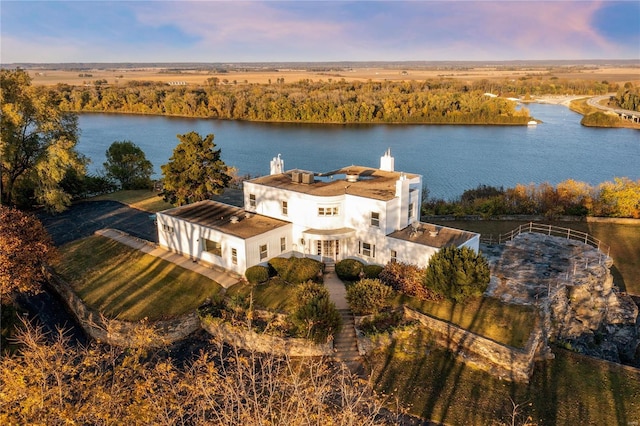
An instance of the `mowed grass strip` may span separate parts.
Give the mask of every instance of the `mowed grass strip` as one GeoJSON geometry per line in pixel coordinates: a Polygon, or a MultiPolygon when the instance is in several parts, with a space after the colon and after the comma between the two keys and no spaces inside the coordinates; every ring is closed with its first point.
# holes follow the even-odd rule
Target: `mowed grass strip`
{"type": "Polygon", "coordinates": [[[433,301],[426,301],[404,295],[397,295],[392,302],[394,306],[404,305],[424,314],[456,325],[471,332],[502,344],[517,348],[524,348],[538,321],[538,317],[535,308],[528,306],[506,304],[495,298],[481,297],[468,299],[463,303],[457,303],[451,300],[433,301]]]}
{"type": "Polygon", "coordinates": [[[144,253],[105,237],[92,236],[81,240],[67,244],[61,248],[61,260],[55,267],[56,271],[71,284],[78,295],[84,300],[87,305],[109,317],[132,321],[144,319],[154,320],[172,318],[192,311],[219,292],[222,287],[217,283],[206,277],[178,266],[172,263],[144,253]]]}
{"type": "Polygon", "coordinates": [[[523,424],[529,416],[532,424],[565,426],[586,425],[632,425],[640,419],[640,371],[562,350],[554,350],[555,359],[536,363],[533,376],[528,384],[510,382],[457,361],[451,353],[430,345],[428,336],[413,332],[407,341],[398,343],[388,350],[376,352],[367,358],[373,375],[372,381],[377,390],[388,396],[391,408],[396,409],[394,401],[402,401],[402,405],[412,414],[437,422],[455,425],[474,425],[511,424],[512,400],[521,405],[521,416],[515,424],[523,424]]]}
{"type": "Polygon", "coordinates": [[[241,296],[248,299],[253,288],[253,300],[254,306],[276,312],[291,313],[295,310],[297,300],[294,295],[297,285],[287,283],[281,279],[277,277],[271,279],[266,283],[257,285],[253,285],[246,282],[239,282],[227,289],[225,295],[231,298],[241,296]]]}

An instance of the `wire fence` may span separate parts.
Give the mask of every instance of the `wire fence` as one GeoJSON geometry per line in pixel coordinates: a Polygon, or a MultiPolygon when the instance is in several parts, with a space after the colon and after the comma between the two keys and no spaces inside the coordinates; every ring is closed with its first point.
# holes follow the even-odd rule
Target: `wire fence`
{"type": "Polygon", "coordinates": [[[480,236],[480,242],[488,245],[501,244],[511,240],[522,233],[536,233],[579,241],[589,245],[595,248],[608,257],[610,253],[610,246],[606,245],[600,240],[587,233],[569,228],[560,227],[553,225],[548,225],[531,222],[527,224],[523,224],[509,232],[495,236],[493,234],[480,236]]]}

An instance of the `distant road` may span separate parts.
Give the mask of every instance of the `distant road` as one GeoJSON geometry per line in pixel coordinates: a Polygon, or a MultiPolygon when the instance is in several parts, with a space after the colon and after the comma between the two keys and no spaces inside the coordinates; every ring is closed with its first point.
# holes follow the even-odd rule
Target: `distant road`
{"type": "Polygon", "coordinates": [[[627,110],[619,108],[613,108],[600,104],[601,101],[607,100],[615,94],[607,94],[609,95],[598,96],[590,98],[586,101],[588,105],[601,110],[614,112],[618,114],[635,115],[637,116],[640,115],[640,112],[631,110],[627,110]]]}

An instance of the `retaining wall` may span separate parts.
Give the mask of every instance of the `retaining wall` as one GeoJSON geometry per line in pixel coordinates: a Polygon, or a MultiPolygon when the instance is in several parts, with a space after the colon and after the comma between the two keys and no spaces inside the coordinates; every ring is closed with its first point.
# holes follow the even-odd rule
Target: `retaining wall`
{"type": "Polygon", "coordinates": [[[253,351],[293,356],[333,356],[333,343],[315,344],[306,339],[292,338],[283,338],[266,334],[260,334],[242,327],[234,326],[227,322],[216,319],[206,318],[202,320],[202,327],[214,337],[237,347],[253,351]]]}
{"type": "MultiPolygon", "coordinates": [[[[504,379],[521,382],[527,382],[533,372],[534,363],[544,345],[541,329],[537,328],[531,335],[524,349],[520,349],[501,344],[463,329],[452,324],[417,312],[404,306],[402,310],[404,320],[414,321],[427,330],[436,344],[453,352],[460,361],[499,376],[504,379]]],[[[366,353],[377,348],[391,344],[397,336],[392,333],[391,338],[374,340],[364,337],[362,332],[358,334],[360,352],[366,353]]],[[[356,327],[362,322],[363,316],[356,320],[356,327]]]]}
{"type": "Polygon", "coordinates": [[[77,319],[80,325],[88,335],[99,341],[118,346],[133,347],[160,347],[182,339],[200,328],[200,321],[195,311],[174,319],[150,322],[145,321],[135,322],[123,321],[115,319],[108,319],[99,313],[87,307],[82,299],[75,293],[70,285],[57,275],[49,273],[49,283],[62,298],[77,319]]]}

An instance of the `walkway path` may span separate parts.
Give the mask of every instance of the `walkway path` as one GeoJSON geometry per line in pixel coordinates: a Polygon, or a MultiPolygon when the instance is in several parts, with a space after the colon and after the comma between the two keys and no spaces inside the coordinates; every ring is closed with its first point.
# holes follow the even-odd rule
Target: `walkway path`
{"type": "Polygon", "coordinates": [[[95,232],[98,235],[110,238],[141,251],[156,257],[166,260],[186,269],[190,270],[205,276],[216,282],[226,289],[239,281],[241,277],[222,269],[215,269],[202,265],[176,253],[157,247],[156,244],[146,240],[134,237],[122,231],[114,229],[102,229],[95,232]]]}
{"type": "Polygon", "coordinates": [[[323,279],[325,287],[328,289],[331,301],[334,302],[341,315],[343,322],[343,326],[341,332],[335,336],[334,343],[335,358],[344,363],[352,373],[365,377],[365,371],[361,356],[358,351],[354,317],[349,307],[346,297],[346,289],[344,283],[340,280],[335,272],[334,265],[327,265],[323,279]]]}

